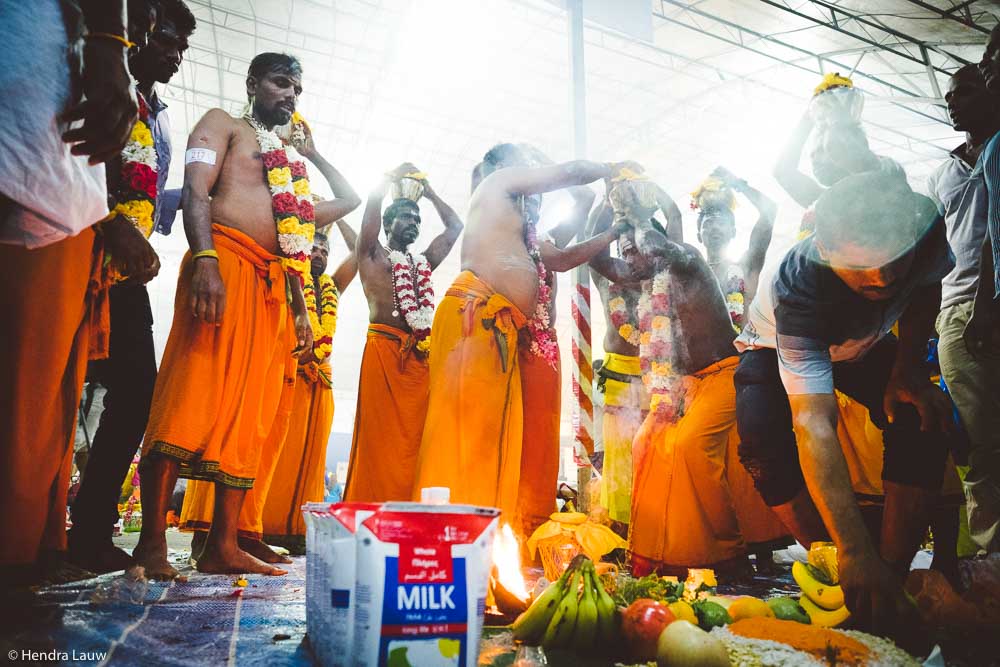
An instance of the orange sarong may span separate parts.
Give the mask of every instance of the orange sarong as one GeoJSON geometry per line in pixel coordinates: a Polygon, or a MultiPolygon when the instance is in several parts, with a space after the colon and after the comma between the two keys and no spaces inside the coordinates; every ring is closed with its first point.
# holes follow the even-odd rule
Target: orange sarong
{"type": "Polygon", "coordinates": [[[450,487],[452,502],[500,508],[508,521],[516,520],[520,483],[523,415],[521,393],[522,389],[517,350],[519,329],[526,323],[526,318],[516,306],[469,271],[462,271],[437,308],[431,334],[430,365],[430,397],[419,455],[413,497],[419,499],[421,487],[450,487]]]}
{"type": "Polygon", "coordinates": [[[556,500],[560,455],[561,381],[558,359],[555,369],[543,358],[533,353],[524,345],[520,345],[518,351],[522,393],[523,429],[518,507],[520,514],[521,535],[529,536],[556,511],[556,500]]]}
{"type": "Polygon", "coordinates": [[[639,357],[606,352],[603,365],[599,373],[598,391],[604,394],[604,406],[602,432],[604,447],[603,471],[601,481],[601,505],[607,509],[611,519],[623,523],[630,523],[633,476],[633,440],[646,415],[649,403],[649,397],[642,383],[639,357]]]}
{"type": "Polygon", "coordinates": [[[93,229],[89,228],[77,235],[37,249],[0,243],[0,274],[5,288],[0,291],[0,311],[4,320],[0,330],[0,517],[0,565],[28,564],[36,561],[40,550],[64,550],[66,546],[66,511],[76,420],[86,369],[91,331],[89,312],[93,301],[88,291],[94,265],[100,267],[101,257],[93,229]]]}
{"type": "MultiPolygon", "coordinates": [[[[262,446],[260,459],[252,487],[245,495],[238,520],[238,536],[252,539],[262,539],[263,533],[262,517],[273,479],[282,451],[291,420],[297,385],[295,374],[296,361],[289,355],[285,368],[285,373],[277,411],[270,430],[262,446]]],[[[180,517],[180,530],[210,531],[213,519],[215,483],[200,479],[190,481],[186,489],[180,517]]]]}
{"type": "Polygon", "coordinates": [[[305,536],[305,526],[301,510],[305,503],[322,501],[325,493],[326,452],[334,414],[334,407],[330,364],[325,360],[319,366],[306,372],[300,367],[290,421],[282,450],[263,509],[263,531],[265,540],[271,537],[305,536]]]}
{"type": "Polygon", "coordinates": [[[220,326],[200,322],[191,312],[190,296],[193,262],[188,252],[181,265],[176,295],[174,318],[157,380],[143,448],[143,457],[155,453],[180,460],[180,476],[217,482],[237,488],[252,488],[264,445],[278,412],[285,368],[293,345],[294,331],[286,302],[285,273],[277,258],[256,244],[250,237],[230,227],[213,225],[212,232],[226,294],[225,310],[220,326]]]}
{"type": "MultiPolygon", "coordinates": [[[[728,451],[735,448],[737,442],[734,375],[739,359],[733,355],[685,378],[684,414],[677,422],[664,423],[651,413],[637,432],[633,451],[635,474],[629,542],[629,549],[637,575],[652,571],[671,572],[689,567],[717,566],[744,556],[747,550],[730,484],[732,471],[728,470],[728,451]]],[[[761,501],[760,508],[771,515],[761,501]]]]}
{"type": "Polygon", "coordinates": [[[417,352],[412,334],[391,326],[373,323],[369,324],[367,340],[362,360],[353,438],[347,481],[344,494],[345,501],[368,502],[402,501],[411,499],[416,465],[428,405],[429,371],[426,357],[417,352]]]}

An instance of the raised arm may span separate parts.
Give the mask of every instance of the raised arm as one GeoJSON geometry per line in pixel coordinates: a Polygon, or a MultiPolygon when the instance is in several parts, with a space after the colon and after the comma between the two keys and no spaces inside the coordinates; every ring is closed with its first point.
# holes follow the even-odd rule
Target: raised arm
{"type": "Polygon", "coordinates": [[[484,180],[483,185],[490,183],[495,187],[513,195],[520,194],[528,195],[548,192],[572,186],[584,185],[599,179],[612,176],[619,170],[613,164],[584,161],[574,161],[565,163],[537,168],[513,167],[498,170],[484,180]]]}
{"type": "Polygon", "coordinates": [[[779,156],[773,171],[774,177],[786,192],[800,205],[807,208],[818,199],[823,189],[816,181],[799,170],[799,164],[804,147],[813,127],[812,120],[807,112],[802,117],[779,156]]]}
{"type": "Polygon", "coordinates": [[[681,211],[674,201],[661,187],[657,186],[656,191],[656,198],[657,204],[665,218],[667,235],[668,239],[677,243],[683,243],[683,228],[681,211]]]}
{"type": "Polygon", "coordinates": [[[777,212],[777,206],[773,200],[748,184],[746,180],[737,177],[723,167],[719,167],[713,173],[731,186],[734,190],[743,194],[758,211],[758,219],[751,232],[749,248],[745,257],[746,287],[745,303],[748,305],[754,298],[759,281],[759,277],[765,261],[766,253],[772,239],[774,224],[777,212]]]}
{"type": "Polygon", "coordinates": [[[389,176],[385,175],[370,193],[363,215],[361,229],[357,239],[355,249],[358,260],[373,258],[380,246],[379,239],[380,230],[382,225],[382,204],[390,181],[389,176]]]}
{"type": "MultiPolygon", "coordinates": [[[[233,135],[233,119],[222,109],[212,109],[206,113],[194,128],[188,140],[182,194],[183,224],[192,255],[207,250],[214,250],[211,232],[210,198],[220,173],[233,135]]],[[[216,259],[206,256],[194,260],[190,305],[194,316],[208,323],[220,323],[224,312],[226,295],[216,259]]]]}
{"type": "Polygon", "coordinates": [[[564,248],[586,227],[588,216],[596,196],[590,188],[582,186],[567,189],[567,192],[573,200],[573,208],[568,218],[551,230],[549,234],[554,244],[559,248],[564,248]]]}
{"type": "Polygon", "coordinates": [[[380,247],[379,236],[382,225],[382,203],[391,182],[403,174],[417,172],[417,168],[410,163],[405,163],[390,172],[385,173],[370,193],[363,216],[361,230],[357,240],[356,249],[357,259],[361,261],[374,258],[380,247]]]}
{"type": "MultiPolygon", "coordinates": [[[[611,256],[610,246],[604,246],[589,262],[592,271],[608,281],[615,283],[623,283],[636,282],[625,261],[611,256]]],[[[613,211],[608,200],[604,198],[591,212],[587,223],[586,234],[591,237],[610,229],[613,216],[613,211]]]]}
{"type": "Polygon", "coordinates": [[[438,267],[451,250],[459,237],[463,229],[462,221],[453,209],[437,195],[428,182],[425,181],[423,194],[434,206],[444,226],[444,230],[429,244],[424,254],[432,270],[438,267]]]}
{"type": "Polygon", "coordinates": [[[325,178],[330,186],[335,198],[332,200],[320,202],[315,208],[315,221],[317,226],[322,227],[345,216],[357,208],[361,202],[360,198],[340,172],[322,156],[316,148],[308,124],[302,123],[304,138],[296,148],[302,155],[312,162],[325,178]]]}
{"type": "Polygon", "coordinates": [[[356,248],[358,236],[354,229],[342,218],[335,221],[348,249],[348,254],[334,271],[332,277],[339,293],[343,294],[358,272],[358,262],[356,248]]]}
{"type": "Polygon", "coordinates": [[[617,236],[621,229],[617,225],[612,227],[583,241],[561,249],[551,242],[547,240],[540,243],[540,252],[542,260],[548,270],[558,272],[565,272],[589,261],[599,253],[602,249],[606,249],[617,236]]]}

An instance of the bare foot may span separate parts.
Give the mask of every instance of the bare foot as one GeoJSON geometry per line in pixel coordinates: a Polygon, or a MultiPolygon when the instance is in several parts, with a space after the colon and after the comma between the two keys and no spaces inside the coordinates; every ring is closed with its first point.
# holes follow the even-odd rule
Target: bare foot
{"type": "Polygon", "coordinates": [[[271,576],[287,575],[287,571],[273,566],[258,559],[246,552],[238,548],[230,552],[224,552],[214,549],[211,545],[207,545],[196,565],[198,572],[212,574],[261,574],[271,576]]]}
{"type": "Polygon", "coordinates": [[[254,539],[238,537],[238,547],[256,558],[266,563],[275,564],[279,563],[286,564],[292,563],[291,559],[274,551],[271,547],[262,541],[254,539]]]}
{"type": "Polygon", "coordinates": [[[140,542],[133,551],[132,557],[135,565],[144,567],[146,579],[167,581],[179,578],[179,572],[167,562],[167,551],[165,542],[161,545],[147,547],[140,542]]]}

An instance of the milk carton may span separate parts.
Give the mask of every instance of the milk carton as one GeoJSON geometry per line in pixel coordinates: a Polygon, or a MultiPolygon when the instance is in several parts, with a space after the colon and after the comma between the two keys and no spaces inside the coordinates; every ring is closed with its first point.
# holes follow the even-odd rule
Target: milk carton
{"type": "Polygon", "coordinates": [[[458,505],[433,505],[413,503],[386,503],[377,512],[360,522],[357,531],[357,565],[353,662],[354,667],[373,667],[382,665],[424,667],[472,667],[477,664],[491,559],[491,550],[499,513],[497,509],[458,505]]]}
{"type": "Polygon", "coordinates": [[[355,535],[358,523],[375,512],[380,505],[368,503],[338,503],[319,509],[307,504],[303,509],[307,525],[307,630],[313,650],[322,666],[345,667],[349,664],[350,653],[353,642],[355,595],[356,561],[357,553],[355,535]],[[312,536],[309,532],[310,522],[313,526],[312,536]]]}

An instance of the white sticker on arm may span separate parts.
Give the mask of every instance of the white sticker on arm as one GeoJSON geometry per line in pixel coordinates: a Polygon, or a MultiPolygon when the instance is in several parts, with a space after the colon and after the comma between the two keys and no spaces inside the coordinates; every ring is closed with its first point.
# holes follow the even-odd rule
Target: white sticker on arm
{"type": "Polygon", "coordinates": [[[185,156],[185,164],[190,164],[194,162],[199,162],[214,166],[216,163],[216,151],[205,148],[191,148],[186,151],[185,156]]]}

